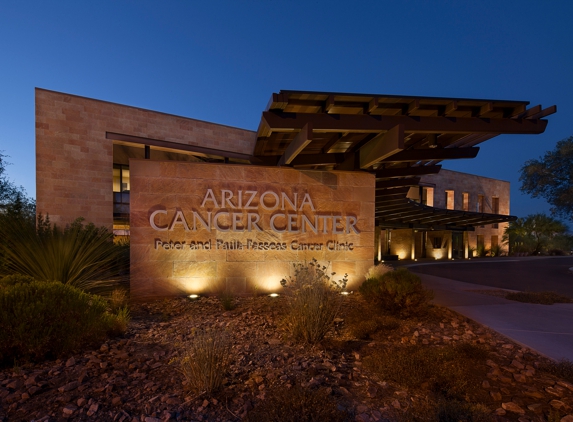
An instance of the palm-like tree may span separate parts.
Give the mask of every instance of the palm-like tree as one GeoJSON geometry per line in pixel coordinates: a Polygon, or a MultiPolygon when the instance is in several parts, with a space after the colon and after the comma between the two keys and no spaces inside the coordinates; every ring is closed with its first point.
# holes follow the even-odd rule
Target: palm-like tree
{"type": "Polygon", "coordinates": [[[569,228],[560,221],[554,218],[541,213],[536,213],[523,218],[518,218],[515,222],[510,222],[508,226],[505,230],[502,238],[503,242],[509,244],[510,252],[527,252],[534,255],[538,254],[548,247],[556,236],[565,234],[569,228]]]}

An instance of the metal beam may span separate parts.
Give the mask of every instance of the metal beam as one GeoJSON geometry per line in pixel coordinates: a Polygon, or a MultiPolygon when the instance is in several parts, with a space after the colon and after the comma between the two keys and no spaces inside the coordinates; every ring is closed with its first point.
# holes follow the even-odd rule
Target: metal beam
{"type": "Polygon", "coordinates": [[[312,125],[308,122],[289,144],[281,158],[279,159],[278,166],[289,165],[294,159],[312,140],[312,125]]]}
{"type": "Polygon", "coordinates": [[[404,150],[404,125],[398,125],[385,133],[377,135],[367,143],[359,150],[360,160],[360,168],[365,169],[382,160],[404,150]]]}

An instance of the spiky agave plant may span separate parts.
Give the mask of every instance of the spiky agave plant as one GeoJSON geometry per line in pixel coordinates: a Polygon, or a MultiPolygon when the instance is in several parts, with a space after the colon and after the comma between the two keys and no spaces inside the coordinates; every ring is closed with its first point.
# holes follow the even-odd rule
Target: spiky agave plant
{"type": "Polygon", "coordinates": [[[104,227],[97,227],[92,224],[83,224],[83,218],[77,219],[71,224],[63,228],[49,222],[49,219],[39,216],[36,224],[29,220],[16,218],[0,226],[0,245],[5,259],[4,272],[28,275],[39,281],[58,281],[94,293],[104,293],[123,281],[127,281],[128,253],[126,246],[113,244],[113,235],[104,227]]]}

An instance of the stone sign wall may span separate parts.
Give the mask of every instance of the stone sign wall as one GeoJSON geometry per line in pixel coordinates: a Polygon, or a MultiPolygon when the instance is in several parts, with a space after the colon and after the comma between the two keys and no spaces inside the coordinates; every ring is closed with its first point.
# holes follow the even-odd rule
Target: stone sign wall
{"type": "Polygon", "coordinates": [[[346,272],[349,277],[348,289],[355,289],[364,278],[364,274],[374,260],[374,206],[375,180],[372,174],[354,172],[301,171],[288,168],[265,167],[218,164],[130,160],[131,196],[130,224],[131,236],[131,292],[136,299],[194,293],[212,293],[226,291],[238,294],[281,291],[280,279],[293,273],[293,263],[309,261],[314,258],[330,267],[341,279],[346,272]]]}

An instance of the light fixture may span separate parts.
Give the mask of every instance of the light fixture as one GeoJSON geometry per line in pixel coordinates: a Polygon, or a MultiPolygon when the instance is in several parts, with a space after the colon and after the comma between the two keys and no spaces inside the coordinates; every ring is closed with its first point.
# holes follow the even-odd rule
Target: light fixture
{"type": "Polygon", "coordinates": [[[272,293],[268,295],[273,298],[279,297],[279,294],[277,293],[272,293]]]}
{"type": "Polygon", "coordinates": [[[191,294],[189,295],[188,296],[189,300],[196,300],[200,299],[200,296],[196,294],[191,294]]]}
{"type": "Polygon", "coordinates": [[[344,295],[348,295],[351,294],[347,291],[343,291],[339,294],[344,295]]]}

